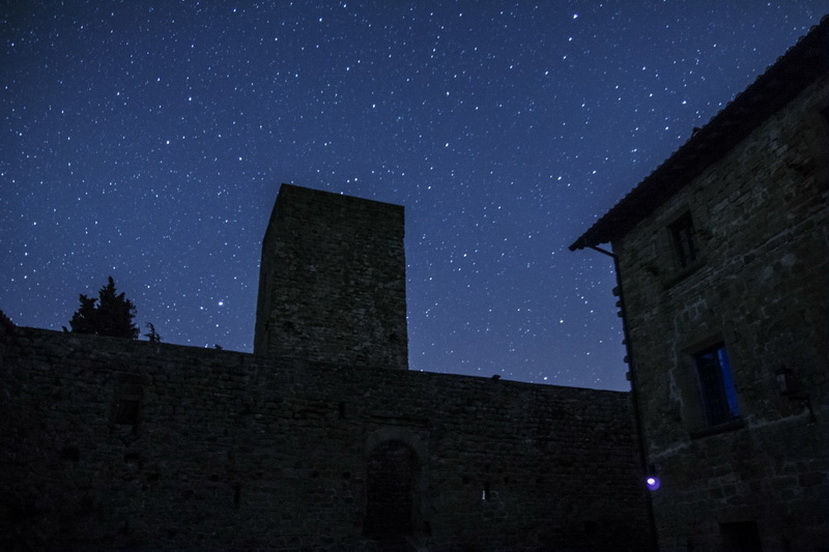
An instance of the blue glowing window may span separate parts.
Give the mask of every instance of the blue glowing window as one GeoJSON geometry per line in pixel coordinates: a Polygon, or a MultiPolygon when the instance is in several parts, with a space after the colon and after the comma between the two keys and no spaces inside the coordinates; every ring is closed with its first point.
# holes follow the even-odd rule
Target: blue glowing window
{"type": "Polygon", "coordinates": [[[727,353],[724,344],[720,343],[694,355],[701,394],[707,422],[711,426],[721,424],[739,418],[740,413],[737,402],[737,397],[727,353]]]}

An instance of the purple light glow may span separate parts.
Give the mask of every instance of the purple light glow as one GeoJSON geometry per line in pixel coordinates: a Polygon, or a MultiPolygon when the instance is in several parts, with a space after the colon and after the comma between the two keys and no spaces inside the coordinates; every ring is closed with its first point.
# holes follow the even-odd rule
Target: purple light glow
{"type": "Polygon", "coordinates": [[[652,476],[648,476],[645,481],[647,488],[651,491],[655,491],[659,489],[661,484],[660,480],[656,477],[652,476]]]}

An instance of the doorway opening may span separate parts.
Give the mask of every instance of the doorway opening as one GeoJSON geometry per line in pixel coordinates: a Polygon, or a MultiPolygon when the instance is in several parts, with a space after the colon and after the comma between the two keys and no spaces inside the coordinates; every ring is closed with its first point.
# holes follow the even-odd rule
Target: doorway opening
{"type": "Polygon", "coordinates": [[[391,440],[380,443],[367,458],[366,501],[366,513],[363,526],[363,534],[387,546],[401,544],[414,534],[416,505],[416,484],[420,469],[417,456],[413,449],[401,441],[391,440]]]}

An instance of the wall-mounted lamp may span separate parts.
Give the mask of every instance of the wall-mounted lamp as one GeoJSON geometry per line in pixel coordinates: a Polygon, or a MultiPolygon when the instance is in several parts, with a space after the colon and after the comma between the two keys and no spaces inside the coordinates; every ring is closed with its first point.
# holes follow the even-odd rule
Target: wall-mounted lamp
{"type": "Polygon", "coordinates": [[[783,365],[775,371],[777,385],[781,395],[792,395],[796,390],[796,383],[792,370],[784,365],[783,365]]]}
{"type": "Polygon", "coordinates": [[[646,488],[650,491],[655,491],[659,489],[661,485],[660,479],[657,475],[657,467],[653,464],[649,464],[648,469],[648,474],[645,479],[646,488]]]}

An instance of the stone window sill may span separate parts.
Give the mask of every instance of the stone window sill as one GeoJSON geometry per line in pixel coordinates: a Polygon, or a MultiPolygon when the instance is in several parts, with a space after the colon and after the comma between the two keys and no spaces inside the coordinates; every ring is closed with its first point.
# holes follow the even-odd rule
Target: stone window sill
{"type": "Polygon", "coordinates": [[[741,417],[719,424],[689,433],[692,440],[718,434],[737,430],[745,427],[745,422],[741,417]]]}
{"type": "Polygon", "coordinates": [[[693,274],[706,264],[704,257],[700,257],[689,265],[678,270],[664,278],[662,284],[665,289],[669,288],[693,274]]]}

